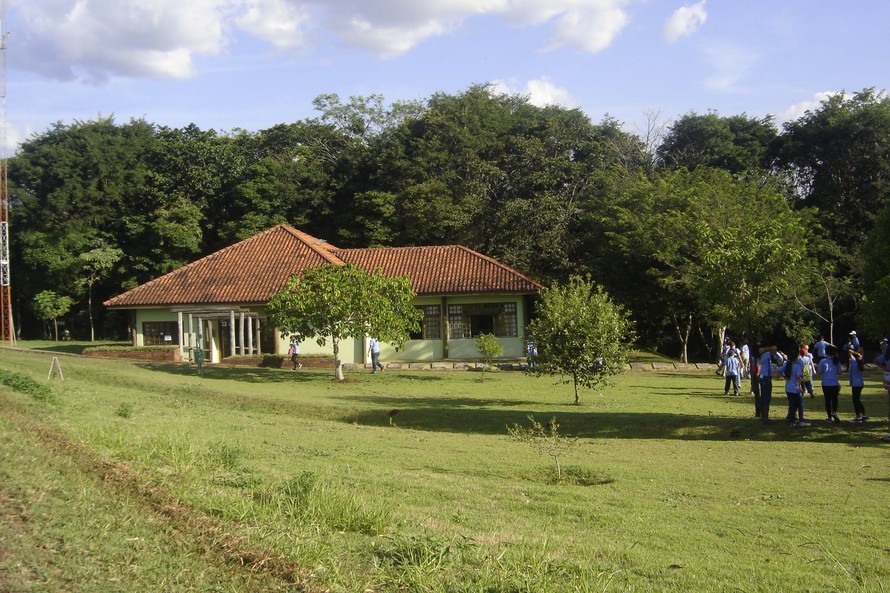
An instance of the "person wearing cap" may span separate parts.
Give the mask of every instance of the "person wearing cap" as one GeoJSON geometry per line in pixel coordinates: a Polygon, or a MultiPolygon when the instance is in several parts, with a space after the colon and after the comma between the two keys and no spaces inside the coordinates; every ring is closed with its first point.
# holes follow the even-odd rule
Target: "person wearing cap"
{"type": "Polygon", "coordinates": [[[848,339],[843,349],[843,359],[846,364],[845,370],[849,370],[850,363],[853,359],[853,352],[860,352],[860,343],[855,330],[850,332],[848,339]]]}

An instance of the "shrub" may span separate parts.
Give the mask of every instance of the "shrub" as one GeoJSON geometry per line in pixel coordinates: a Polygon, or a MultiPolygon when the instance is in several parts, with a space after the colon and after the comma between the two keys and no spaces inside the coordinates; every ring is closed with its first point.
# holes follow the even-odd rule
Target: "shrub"
{"type": "Polygon", "coordinates": [[[27,376],[10,371],[0,370],[0,382],[13,390],[30,396],[35,399],[40,401],[53,402],[55,399],[55,395],[49,386],[43,384],[27,376]]]}

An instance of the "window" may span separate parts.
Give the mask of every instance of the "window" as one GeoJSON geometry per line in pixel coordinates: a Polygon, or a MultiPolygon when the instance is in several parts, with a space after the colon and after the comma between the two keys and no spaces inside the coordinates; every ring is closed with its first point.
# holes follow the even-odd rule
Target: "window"
{"type": "Polygon", "coordinates": [[[483,303],[481,304],[449,305],[449,337],[453,339],[464,338],[472,338],[484,333],[493,334],[498,337],[514,337],[518,336],[517,311],[516,303],[483,303]]]}
{"type": "Polygon", "coordinates": [[[410,336],[411,340],[422,340],[441,339],[441,310],[439,305],[426,305],[418,307],[423,313],[420,332],[412,332],[410,336]]]}
{"type": "Polygon", "coordinates": [[[177,322],[143,322],[143,326],[142,330],[143,336],[143,345],[148,346],[165,345],[170,346],[175,345],[179,345],[179,334],[177,322]]]}

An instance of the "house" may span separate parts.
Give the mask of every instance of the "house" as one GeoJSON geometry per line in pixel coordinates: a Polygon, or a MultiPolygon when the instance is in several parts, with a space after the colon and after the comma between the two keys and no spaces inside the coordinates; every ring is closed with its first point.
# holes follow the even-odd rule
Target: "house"
{"type": "MultiPolygon", "coordinates": [[[[410,276],[416,305],[424,312],[421,328],[399,351],[385,345],[380,355],[387,361],[473,360],[480,357],[473,338],[481,333],[494,333],[503,347],[505,357],[523,356],[525,326],[528,320],[529,300],[543,286],[511,267],[459,245],[352,249],[341,249],[286,225],[278,225],[108,300],[104,304],[111,309],[131,310],[131,329],[134,346],[177,345],[183,359],[190,358],[195,348],[202,347],[209,362],[220,362],[224,357],[248,354],[284,354],[289,344],[266,320],[265,306],[270,296],[284,288],[291,275],[312,266],[352,264],[371,273],[378,268],[386,277],[410,276]]],[[[343,363],[366,363],[367,339],[341,340],[340,353],[343,363]]],[[[311,338],[301,344],[301,355],[330,354],[330,344],[322,348],[311,338]]]]}

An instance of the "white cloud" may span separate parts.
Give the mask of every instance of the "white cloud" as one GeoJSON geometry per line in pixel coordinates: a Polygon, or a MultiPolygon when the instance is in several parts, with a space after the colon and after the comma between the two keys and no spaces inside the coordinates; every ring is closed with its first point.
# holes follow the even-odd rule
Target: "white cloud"
{"type": "Polygon", "coordinates": [[[785,123],[796,120],[805,115],[807,111],[813,111],[817,109],[821,106],[822,102],[838,94],[844,95],[842,92],[832,91],[822,91],[814,94],[812,98],[794,104],[780,114],[776,116],[776,124],[780,126],[785,123]]]}
{"type": "Polygon", "coordinates": [[[15,65],[48,77],[66,80],[80,78],[101,82],[110,76],[185,78],[193,74],[192,57],[197,54],[217,54],[225,47],[224,16],[231,4],[229,0],[154,0],[150,2],[123,0],[33,0],[17,5],[16,27],[10,44],[15,44],[15,65]]]}
{"type": "Polygon", "coordinates": [[[113,77],[151,78],[187,78],[195,75],[195,57],[212,56],[224,52],[237,29],[283,50],[307,49],[310,40],[323,40],[332,36],[347,44],[387,58],[402,55],[427,39],[455,32],[471,18],[481,16],[498,17],[516,27],[546,27],[551,33],[545,49],[569,47],[594,54],[610,46],[631,20],[625,7],[640,0],[362,0],[112,0],[14,0],[16,26],[12,66],[57,79],[101,82],[113,77]]]}
{"type": "Polygon", "coordinates": [[[244,12],[235,19],[235,23],[242,29],[254,36],[272,43],[276,47],[283,50],[302,48],[305,42],[302,32],[302,26],[309,21],[309,11],[304,7],[282,0],[247,0],[244,4],[244,12]]]}
{"type": "Polygon", "coordinates": [[[705,10],[705,0],[701,1],[691,6],[687,5],[677,9],[667,21],[664,28],[664,37],[670,44],[683,37],[690,36],[704,24],[707,18],[707,14],[705,10]]]}
{"type": "Polygon", "coordinates": [[[530,103],[536,106],[543,107],[550,105],[556,105],[568,108],[574,108],[579,106],[579,102],[573,97],[569,91],[554,84],[547,75],[537,79],[528,81],[521,89],[514,88],[514,86],[502,80],[496,80],[491,83],[491,93],[496,94],[506,94],[510,95],[517,94],[527,97],[530,103]]]}
{"type": "Polygon", "coordinates": [[[609,7],[601,10],[581,11],[570,11],[560,16],[556,21],[549,48],[554,48],[566,45],[591,53],[598,53],[611,45],[617,36],[626,26],[629,22],[629,17],[625,11],[617,7],[609,7]]]}

